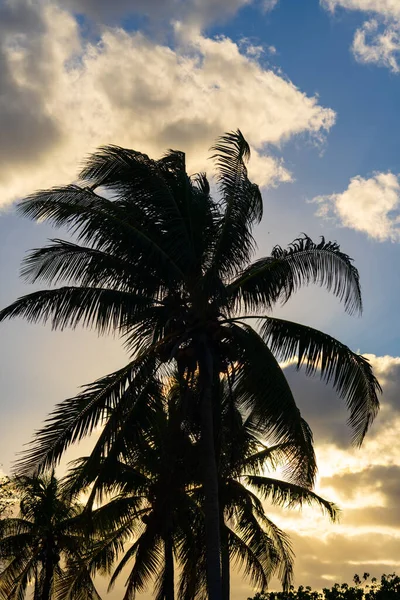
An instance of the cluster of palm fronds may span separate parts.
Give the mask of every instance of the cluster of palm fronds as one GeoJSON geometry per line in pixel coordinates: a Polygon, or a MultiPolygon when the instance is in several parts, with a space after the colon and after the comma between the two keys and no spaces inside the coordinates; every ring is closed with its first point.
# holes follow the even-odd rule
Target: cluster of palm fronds
{"type": "MultiPolygon", "coordinates": [[[[190,412],[182,410],[182,390],[176,380],[166,392],[154,381],[151,403],[143,404],[141,418],[122,431],[118,443],[99,459],[96,454],[100,441],[91,455],[77,460],[62,481],[58,483],[54,475],[17,477],[14,483],[15,491],[20,498],[20,515],[4,519],[1,523],[0,558],[6,561],[6,566],[0,574],[0,597],[11,599],[24,598],[29,582],[34,583],[35,599],[97,600],[99,596],[93,581],[97,573],[109,576],[110,589],[125,567],[126,599],[134,597],[136,592],[145,590],[153,579],[157,600],[174,600],[176,586],[181,600],[207,599],[205,539],[203,510],[204,496],[200,475],[201,449],[199,429],[195,416],[197,404],[191,391],[190,412]],[[81,494],[87,497],[84,507],[76,501],[81,494]]],[[[253,585],[264,591],[272,575],[278,575],[285,590],[292,583],[293,555],[288,537],[267,516],[261,498],[267,499],[272,504],[289,508],[306,504],[317,505],[334,520],[337,508],[288,476],[287,480],[273,478],[266,473],[289,464],[296,449],[287,444],[266,447],[259,438],[252,413],[243,417],[238,399],[230,393],[226,382],[221,382],[222,415],[219,445],[219,500],[223,599],[230,599],[230,563],[240,566],[253,585]]]]}
{"type": "Polygon", "coordinates": [[[96,546],[79,554],[76,565],[62,583],[71,598],[92,587],[83,583],[98,570],[108,572],[122,556],[110,583],[132,559],[133,564],[127,582],[127,599],[146,586],[149,578],[155,577],[157,598],[173,598],[175,563],[179,573],[179,598],[229,599],[229,560],[241,562],[253,582],[264,588],[273,572],[287,585],[292,574],[292,556],[286,536],[266,518],[260,496],[287,506],[316,501],[334,517],[335,508],[312,493],[316,470],[311,430],[302,417],[278,360],[295,360],[310,375],[319,372],[323,380],[332,384],[348,406],[356,443],[361,442],[378,409],[378,385],[368,361],[328,335],[305,326],[271,317],[274,304],[287,301],[300,286],[317,283],[337,295],[349,313],[362,310],[359,277],[351,259],[332,242],[314,243],[304,235],[286,249],[275,247],[270,256],[249,264],[255,249],[253,227],[261,221],[263,207],[260,191],[248,178],[246,163],[251,151],[239,130],[221,137],[213,149],[220,199],[214,200],[205,174],[188,176],[183,152],[171,151],[158,161],[131,150],[109,146],[92,155],[80,175],[80,184],[37,192],[18,205],[22,214],[70,229],[76,242],[53,239],[50,245],[30,252],[22,271],[29,282],[43,281],[56,286],[24,296],[0,313],[0,320],[21,315],[33,322],[50,322],[54,329],[82,325],[95,328],[100,333],[114,331],[122,336],[131,359],[125,367],[87,386],[82,393],[57,405],[18,467],[24,474],[54,467],[68,447],[101,426],[101,433],[90,456],[78,462],[64,484],[71,498],[86,488],[90,494],[85,514],[90,538],[96,546]],[[286,482],[266,478],[265,467],[277,462],[283,465],[286,482]],[[256,317],[260,321],[257,330],[250,325],[256,317]]]}

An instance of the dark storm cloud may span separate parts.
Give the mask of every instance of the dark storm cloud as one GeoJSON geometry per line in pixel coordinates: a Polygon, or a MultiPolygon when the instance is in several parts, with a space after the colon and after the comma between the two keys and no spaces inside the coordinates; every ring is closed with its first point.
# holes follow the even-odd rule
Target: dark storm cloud
{"type": "Polygon", "coordinates": [[[0,157],[1,171],[11,165],[16,165],[32,161],[54,144],[58,137],[57,127],[46,109],[46,87],[49,83],[45,66],[46,53],[42,41],[46,26],[40,7],[32,4],[16,0],[17,1],[0,4],[0,157]]]}

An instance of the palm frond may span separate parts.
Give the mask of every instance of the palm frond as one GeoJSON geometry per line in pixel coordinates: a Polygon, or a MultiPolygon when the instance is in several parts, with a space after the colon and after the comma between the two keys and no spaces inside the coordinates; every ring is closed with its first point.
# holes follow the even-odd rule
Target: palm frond
{"type": "Polygon", "coordinates": [[[76,328],[79,324],[89,328],[94,327],[101,334],[124,329],[126,325],[135,321],[136,315],[154,304],[153,300],[114,289],[81,287],[65,287],[49,290],[42,290],[23,296],[0,312],[0,321],[10,318],[23,316],[28,322],[35,323],[40,321],[44,323],[50,322],[53,329],[63,330],[67,327],[76,328]]]}
{"type": "Polygon", "coordinates": [[[258,475],[243,475],[247,485],[252,486],[264,498],[269,500],[273,505],[277,505],[286,508],[302,507],[304,505],[317,506],[330,517],[333,522],[337,520],[340,511],[335,504],[326,500],[309,489],[289,482],[258,475]]]}
{"type": "Polygon", "coordinates": [[[235,531],[230,528],[225,526],[228,531],[228,539],[230,555],[230,558],[234,565],[239,569],[243,569],[244,576],[249,578],[251,585],[261,591],[263,591],[267,589],[271,572],[271,564],[264,565],[260,559],[247,542],[244,541],[235,531]]]}
{"type": "Polygon", "coordinates": [[[87,385],[85,390],[77,396],[66,400],[56,406],[54,410],[47,419],[43,428],[36,433],[30,448],[22,454],[22,458],[16,464],[16,469],[20,472],[26,473],[35,470],[41,471],[57,463],[66,449],[73,443],[90,434],[118,404],[126,389],[135,383],[140,387],[154,371],[156,362],[154,356],[150,354],[139,357],[123,368],[102,378],[91,384],[87,385]]]}
{"type": "Polygon", "coordinates": [[[67,568],[57,580],[53,594],[54,600],[102,600],[102,599],[95,586],[91,575],[82,560],[75,559],[74,561],[69,561],[66,566],[67,568]],[[78,572],[80,576],[76,576],[78,572]]]}
{"type": "Polygon", "coordinates": [[[217,181],[222,200],[221,208],[222,214],[211,269],[221,276],[230,277],[238,273],[251,256],[255,248],[255,243],[252,233],[252,226],[262,219],[262,198],[259,188],[248,179],[246,164],[250,156],[250,148],[241,132],[237,130],[226,134],[220,137],[211,149],[214,153],[211,158],[215,161],[217,172],[217,181]]]}
{"type": "MultiPolygon", "coordinates": [[[[279,467],[284,468],[284,473],[290,478],[292,475],[290,466],[293,460],[296,460],[298,450],[290,443],[284,443],[273,445],[268,447],[264,447],[260,450],[243,457],[242,464],[242,469],[249,473],[256,475],[259,474],[265,470],[275,470],[279,467]]],[[[251,424],[251,414],[249,417],[249,421],[251,424]]]]}
{"type": "Polygon", "coordinates": [[[294,450],[291,465],[293,476],[300,484],[308,486],[312,485],[316,472],[316,464],[311,430],[302,417],[293,397],[291,390],[281,368],[273,354],[261,337],[250,327],[246,324],[238,325],[231,323],[229,327],[232,343],[234,343],[238,354],[237,364],[234,375],[235,379],[234,387],[237,400],[244,410],[251,413],[252,426],[273,443],[289,443],[294,450]]]}
{"type": "Polygon", "coordinates": [[[114,571],[110,581],[109,590],[113,587],[117,578],[125,566],[134,558],[134,563],[126,582],[126,592],[124,596],[124,600],[129,600],[134,597],[135,593],[140,591],[144,591],[150,580],[156,576],[159,572],[163,557],[162,548],[162,542],[152,527],[147,526],[144,531],[125,554],[114,571]]]}
{"type": "MultiPolygon", "coordinates": [[[[133,266],[127,256],[122,256],[115,253],[81,245],[60,239],[52,239],[50,244],[41,248],[31,250],[22,263],[21,276],[29,283],[34,283],[38,281],[43,281],[56,285],[62,282],[78,283],[84,287],[111,287],[116,290],[135,292],[140,296],[139,289],[144,287],[145,280],[133,266]]],[[[146,279],[150,276],[147,272],[146,279]]]]}
{"type": "Polygon", "coordinates": [[[267,317],[262,318],[261,335],[274,354],[284,361],[296,360],[297,368],[304,366],[307,375],[314,375],[319,371],[322,380],[333,385],[339,396],[345,400],[350,413],[348,422],[354,431],[354,440],[359,446],[362,442],[379,409],[378,393],[382,392],[378,381],[373,374],[371,365],[367,359],[353,352],[346,346],[334,338],[315,329],[285,320],[267,317]]]}
{"type": "Polygon", "coordinates": [[[129,212],[115,202],[97,195],[91,188],[74,185],[38,191],[18,204],[18,212],[32,219],[49,221],[57,227],[65,226],[77,236],[78,240],[104,251],[108,251],[131,260],[133,264],[145,257],[150,272],[155,271],[162,282],[167,280],[171,282],[181,279],[183,275],[179,262],[179,254],[173,246],[173,237],[169,236],[165,239],[156,223],[150,220],[144,209],[140,207],[138,203],[130,204],[129,212]]]}
{"type": "Polygon", "coordinates": [[[141,209],[149,220],[157,221],[161,231],[168,231],[169,250],[178,262],[186,262],[182,267],[186,270],[193,265],[193,246],[187,226],[186,210],[191,198],[191,185],[185,169],[185,156],[182,152],[171,150],[161,159],[157,161],[150,159],[146,154],[112,145],[101,148],[87,159],[86,164],[80,175],[80,179],[90,183],[92,189],[100,187],[111,192],[117,205],[128,211],[134,206],[141,209]]]}
{"type": "Polygon", "coordinates": [[[286,302],[302,285],[317,284],[331,292],[344,303],[345,310],[349,313],[362,312],[362,304],[359,274],[350,257],[341,251],[339,245],[335,242],[326,242],[323,237],[319,244],[314,243],[307,235],[297,238],[286,250],[277,245],[273,250],[271,256],[257,260],[243,271],[228,288],[232,303],[239,308],[241,304],[247,309],[255,311],[270,309],[279,301],[286,302]]]}

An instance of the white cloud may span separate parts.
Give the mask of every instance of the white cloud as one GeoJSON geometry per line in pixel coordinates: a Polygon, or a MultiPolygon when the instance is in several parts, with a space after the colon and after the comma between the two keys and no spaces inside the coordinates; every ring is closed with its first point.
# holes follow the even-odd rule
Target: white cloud
{"type": "Polygon", "coordinates": [[[367,234],[371,237],[380,241],[390,240],[395,241],[400,241],[400,181],[397,175],[390,173],[378,173],[367,179],[357,176],[351,179],[349,186],[344,192],[314,198],[313,202],[319,204],[318,215],[327,218],[334,216],[342,225],[367,234]]]}
{"type": "Polygon", "coordinates": [[[396,0],[320,0],[320,4],[332,12],[337,8],[343,8],[349,10],[371,12],[387,18],[391,17],[395,18],[396,17],[400,18],[400,3],[396,0]]]}
{"type": "Polygon", "coordinates": [[[140,33],[130,33],[118,28],[105,28],[98,44],[89,44],[80,38],[77,20],[69,13],[46,3],[36,15],[39,22],[37,35],[26,26],[8,34],[2,44],[3,64],[11,83],[8,87],[6,107],[0,105],[4,120],[10,131],[17,131],[20,119],[29,119],[29,127],[23,126],[24,135],[0,138],[0,176],[0,203],[5,204],[35,189],[69,181],[74,178],[78,165],[84,156],[101,144],[113,143],[135,148],[156,156],[171,146],[187,151],[191,171],[212,167],[207,161],[207,149],[216,137],[225,131],[240,127],[255,150],[250,172],[261,185],[273,185],[291,178],[281,160],[268,155],[267,148],[271,145],[278,147],[294,135],[306,133],[318,137],[333,125],[336,115],[331,109],[320,107],[317,98],[305,95],[289,81],[262,66],[255,58],[242,53],[237,45],[228,38],[210,39],[198,34],[174,49],[150,40],[140,33]]]}
{"type": "Polygon", "coordinates": [[[263,0],[263,4],[262,4],[264,11],[270,11],[274,9],[277,5],[279,1],[280,0],[263,0]]]}
{"type": "Polygon", "coordinates": [[[352,46],[352,51],[357,61],[366,64],[374,64],[388,68],[395,73],[400,73],[400,67],[399,63],[400,55],[400,0],[320,0],[322,5],[332,12],[339,7],[345,9],[365,12],[371,17],[361,27],[356,30],[352,46]]]}
{"type": "Polygon", "coordinates": [[[375,19],[371,19],[365,23],[356,31],[352,47],[354,55],[359,62],[366,63],[372,63],[381,66],[387,67],[395,73],[400,73],[400,22],[394,22],[390,25],[381,29],[379,22],[375,19]]]}

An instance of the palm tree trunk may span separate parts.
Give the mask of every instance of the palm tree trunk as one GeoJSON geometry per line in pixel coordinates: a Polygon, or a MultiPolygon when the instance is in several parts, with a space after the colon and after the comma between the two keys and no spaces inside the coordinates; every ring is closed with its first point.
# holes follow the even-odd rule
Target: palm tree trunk
{"type": "Polygon", "coordinates": [[[174,574],[173,553],[173,549],[172,538],[170,534],[166,534],[164,541],[164,558],[165,562],[164,571],[164,600],[174,600],[174,574]]]}
{"type": "Polygon", "coordinates": [[[51,591],[53,578],[54,570],[53,562],[51,558],[46,557],[46,560],[43,566],[45,573],[43,587],[42,591],[41,600],[50,600],[51,596],[51,591]]]}
{"type": "Polygon", "coordinates": [[[224,525],[222,517],[221,519],[221,546],[222,586],[222,600],[229,600],[230,596],[230,569],[229,548],[228,533],[226,528],[224,525]]]}
{"type": "Polygon", "coordinates": [[[201,440],[202,480],[205,498],[204,507],[205,524],[208,600],[221,600],[222,596],[221,573],[221,551],[218,482],[218,474],[216,458],[213,416],[213,361],[211,352],[205,341],[202,346],[201,357],[199,364],[199,375],[201,387],[201,440]]]}

